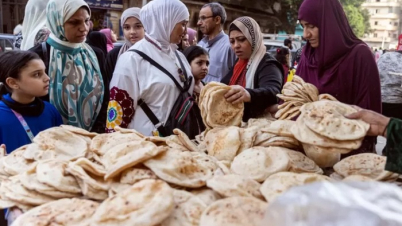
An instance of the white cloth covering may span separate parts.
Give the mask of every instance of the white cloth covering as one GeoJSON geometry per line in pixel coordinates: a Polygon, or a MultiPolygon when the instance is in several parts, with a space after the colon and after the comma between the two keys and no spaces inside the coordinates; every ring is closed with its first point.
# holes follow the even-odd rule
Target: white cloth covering
{"type": "Polygon", "coordinates": [[[45,27],[46,23],[46,7],[49,0],[29,0],[25,8],[25,12],[24,19],[22,30],[23,39],[21,45],[21,50],[28,50],[34,46],[35,37],[40,30],[45,27]]]}

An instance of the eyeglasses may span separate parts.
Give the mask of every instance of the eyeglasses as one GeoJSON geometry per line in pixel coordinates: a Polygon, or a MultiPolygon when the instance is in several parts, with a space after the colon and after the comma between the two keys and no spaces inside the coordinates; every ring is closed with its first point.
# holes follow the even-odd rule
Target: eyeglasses
{"type": "Polygon", "coordinates": [[[202,16],[198,18],[198,21],[205,21],[206,19],[214,17],[215,16],[211,16],[205,17],[206,16],[202,16]]]}

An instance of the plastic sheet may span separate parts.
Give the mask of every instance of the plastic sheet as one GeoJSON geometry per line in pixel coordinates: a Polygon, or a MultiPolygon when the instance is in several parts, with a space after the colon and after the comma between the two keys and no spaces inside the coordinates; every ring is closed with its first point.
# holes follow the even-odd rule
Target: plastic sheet
{"type": "Polygon", "coordinates": [[[339,182],[335,183],[325,182],[321,182],[293,188],[276,199],[270,204],[266,212],[262,226],[402,226],[402,189],[394,185],[385,183],[375,182],[339,182]]]}

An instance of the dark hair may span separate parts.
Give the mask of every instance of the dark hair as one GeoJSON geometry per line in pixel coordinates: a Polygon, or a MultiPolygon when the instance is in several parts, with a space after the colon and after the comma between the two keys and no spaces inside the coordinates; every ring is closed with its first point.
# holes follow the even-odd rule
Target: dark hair
{"type": "Polygon", "coordinates": [[[14,50],[16,51],[11,51],[5,52],[0,54],[0,93],[1,95],[12,92],[12,90],[6,83],[6,79],[10,77],[12,78],[19,79],[19,75],[21,70],[26,67],[28,63],[32,60],[41,59],[36,53],[29,51],[20,51],[14,50]]]}
{"type": "Polygon", "coordinates": [[[286,65],[287,63],[288,58],[285,56],[289,54],[289,49],[287,48],[282,47],[277,49],[275,57],[279,63],[280,62],[282,65],[286,65]]]}
{"type": "Polygon", "coordinates": [[[285,39],[284,41],[284,45],[287,46],[290,44],[292,44],[292,41],[289,39],[285,39]]]}
{"type": "Polygon", "coordinates": [[[199,46],[191,46],[186,49],[185,49],[183,53],[187,60],[189,64],[196,58],[202,55],[210,56],[209,55],[209,53],[203,48],[199,46]]]}
{"type": "Polygon", "coordinates": [[[223,6],[220,4],[216,2],[211,2],[213,3],[208,3],[203,6],[202,8],[210,7],[212,12],[212,16],[215,17],[219,16],[221,19],[221,25],[222,25],[226,22],[227,16],[226,12],[223,6]]]}
{"type": "Polygon", "coordinates": [[[241,31],[233,22],[229,27],[229,35],[231,31],[240,31],[241,33],[241,31]]]}

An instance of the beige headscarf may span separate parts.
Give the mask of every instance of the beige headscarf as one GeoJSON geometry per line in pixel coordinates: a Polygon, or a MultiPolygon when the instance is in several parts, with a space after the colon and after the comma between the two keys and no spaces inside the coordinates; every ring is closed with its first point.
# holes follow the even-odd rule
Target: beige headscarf
{"type": "Polygon", "coordinates": [[[232,24],[236,25],[244,35],[250,43],[252,48],[252,53],[247,65],[246,82],[246,88],[254,89],[254,77],[258,66],[266,53],[266,48],[263,42],[263,36],[260,27],[256,21],[252,18],[248,17],[241,17],[232,22],[232,24]]]}
{"type": "MultiPolygon", "coordinates": [[[[121,26],[123,29],[125,21],[128,19],[132,17],[133,17],[141,21],[140,18],[140,11],[141,9],[137,7],[131,7],[133,8],[129,8],[124,11],[121,17],[121,26]]],[[[128,40],[125,37],[125,43],[121,48],[119,52],[118,57],[129,49],[132,45],[132,43],[128,40]]]]}

